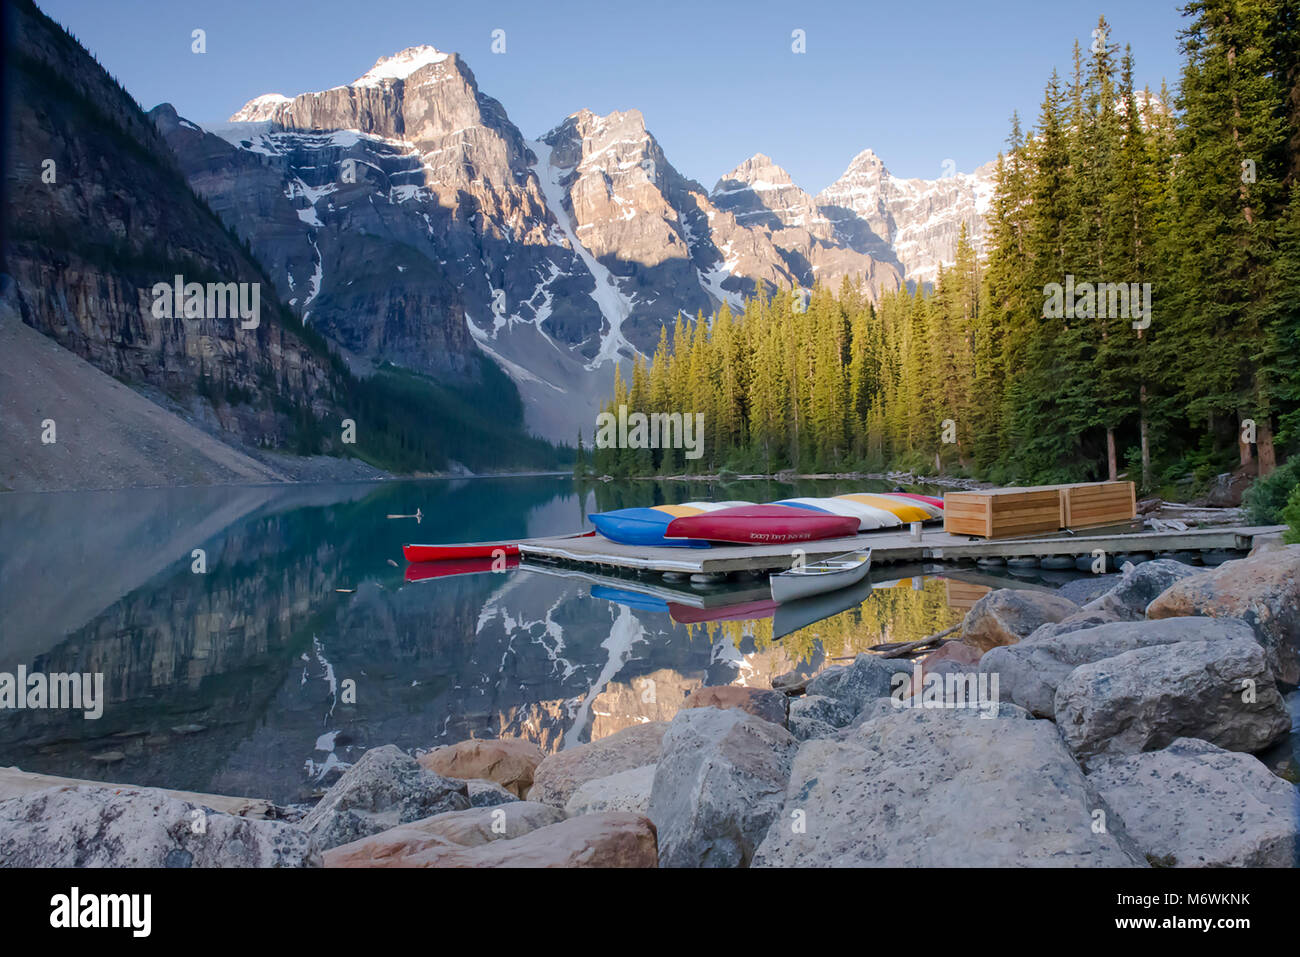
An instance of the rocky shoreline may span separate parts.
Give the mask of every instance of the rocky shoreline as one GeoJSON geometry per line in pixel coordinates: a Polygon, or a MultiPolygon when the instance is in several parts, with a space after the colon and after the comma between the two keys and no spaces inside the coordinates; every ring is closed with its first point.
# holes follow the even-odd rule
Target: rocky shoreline
{"type": "Polygon", "coordinates": [[[392,745],[369,749],[312,808],[276,809],[271,820],[236,817],[149,788],[57,786],[0,802],[0,862],[12,866],[548,867],[1029,866],[1116,867],[1300,867],[1300,773],[1294,752],[1296,685],[1300,683],[1300,547],[1267,542],[1246,558],[1207,570],[1160,559],[1050,592],[993,591],[970,608],[957,638],[915,659],[867,653],[811,676],[783,675],[768,689],[730,685],[693,691],[671,721],[646,722],[548,756],[524,740],[470,740],[412,755],[392,745]]]}

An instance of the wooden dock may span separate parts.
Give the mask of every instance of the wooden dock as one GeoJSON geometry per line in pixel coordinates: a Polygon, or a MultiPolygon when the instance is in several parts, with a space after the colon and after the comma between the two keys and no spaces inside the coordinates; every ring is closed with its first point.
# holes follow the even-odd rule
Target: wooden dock
{"type": "Polygon", "coordinates": [[[870,546],[873,550],[873,566],[903,562],[956,562],[986,558],[1010,558],[1060,556],[1091,556],[1098,548],[1110,555],[1140,552],[1159,553],[1179,551],[1250,550],[1255,536],[1283,531],[1284,526],[1230,526],[1171,531],[1122,529],[1092,530],[1087,534],[1062,533],[1001,540],[979,540],[926,527],[919,542],[906,530],[875,531],[854,536],[790,545],[725,545],[707,549],[619,545],[602,537],[537,539],[520,545],[521,554],[527,561],[693,575],[725,575],[738,572],[760,572],[785,569],[793,565],[796,546],[808,562],[870,546]]]}

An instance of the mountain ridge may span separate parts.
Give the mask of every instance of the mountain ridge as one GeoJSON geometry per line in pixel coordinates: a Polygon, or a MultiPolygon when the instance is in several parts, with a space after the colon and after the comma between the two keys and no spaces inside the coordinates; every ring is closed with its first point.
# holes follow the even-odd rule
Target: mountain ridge
{"type": "Polygon", "coordinates": [[[293,309],[343,349],[357,368],[384,361],[452,380],[469,368],[473,350],[488,356],[510,375],[524,396],[529,429],[552,440],[571,441],[577,429],[588,432],[617,365],[626,373],[634,355],[652,353],[664,327],[728,306],[736,311],[755,291],[861,281],[870,299],[917,281],[933,281],[963,222],[977,235],[979,178],[969,173],[944,181],[895,180],[882,165],[873,182],[837,183],[814,197],[765,154],[750,157],[708,189],[676,169],[636,108],[603,114],[580,108],[534,140],[515,127],[503,105],[481,90],[463,56],[423,44],[381,57],[360,78],[326,90],[256,96],[230,116],[231,127],[215,130],[230,148],[216,173],[185,124],[169,123],[168,140],[192,184],[252,247],[293,309]]]}

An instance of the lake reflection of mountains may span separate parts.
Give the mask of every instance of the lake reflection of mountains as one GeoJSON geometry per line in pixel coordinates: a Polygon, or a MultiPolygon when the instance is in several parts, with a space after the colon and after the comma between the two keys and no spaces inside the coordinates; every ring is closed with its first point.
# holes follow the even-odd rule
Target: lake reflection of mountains
{"type": "Polygon", "coordinates": [[[773,641],[773,618],[682,623],[660,610],[593,596],[590,582],[523,569],[405,582],[402,568],[388,564],[414,526],[387,520],[387,514],[471,515],[487,495],[516,517],[513,528],[498,515],[467,531],[426,524],[418,534],[434,541],[555,533],[575,526],[580,507],[567,482],[537,479],[512,483],[402,484],[323,490],[243,489],[180,490],[138,499],[52,495],[18,510],[9,496],[0,523],[0,545],[96,523],[103,563],[89,552],[57,571],[0,546],[1,664],[49,672],[104,672],[108,703],[103,719],[86,722],[78,712],[26,711],[0,714],[0,763],[48,773],[294,801],[315,792],[367,748],[385,743],[420,749],[473,736],[523,736],[550,750],[605,735],[636,722],[670,718],[690,690],[703,684],[764,682],[777,673],[893,637],[919,637],[954,620],[942,581],[877,590],[858,607],[773,641]],[[191,550],[206,550],[207,574],[191,572],[191,550]]]}

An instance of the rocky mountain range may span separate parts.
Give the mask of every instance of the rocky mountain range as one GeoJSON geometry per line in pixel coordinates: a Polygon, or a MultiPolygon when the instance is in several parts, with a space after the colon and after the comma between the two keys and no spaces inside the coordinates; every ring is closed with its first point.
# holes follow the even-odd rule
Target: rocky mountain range
{"type": "Polygon", "coordinates": [[[757,289],[864,281],[871,297],[916,282],[932,282],[952,253],[963,222],[977,239],[992,188],[992,166],[931,181],[894,178],[870,150],[857,156],[841,178],[814,198],[767,156],[752,156],[708,190],[673,167],[636,109],[600,116],[582,109],[536,140],[527,140],[498,101],[482,91],[462,56],[419,45],[382,59],[350,84],[290,97],[271,93],[250,100],[221,128],[201,129],[164,104],[150,113],[192,186],[248,244],[292,309],[341,349],[359,373],[385,362],[451,382],[475,376],[474,355],[487,354],[512,377],[524,398],[528,427],[547,438],[571,442],[579,428],[590,434],[597,405],[608,393],[615,364],[654,350],[663,326],[728,304],[735,309],[757,289]]]}
{"type": "MultiPolygon", "coordinates": [[[[131,97],[70,37],[27,0],[10,5],[5,55],[6,85],[10,106],[5,115],[4,270],[14,281],[6,286],[6,310],[107,375],[146,391],[205,426],[251,446],[286,446],[301,437],[301,422],[337,416],[341,379],[324,342],[302,333],[300,323],[269,295],[261,304],[258,321],[246,324],[230,315],[157,316],[151,291],[159,281],[170,286],[177,275],[198,283],[219,281],[257,287],[265,280],[260,265],[191,190],[162,138],[131,97]],[[200,395],[231,397],[232,401],[199,401],[200,395]]],[[[95,436],[75,433],[76,423],[65,420],[61,454],[75,442],[89,443],[95,436]]],[[[29,427],[23,433],[37,451],[21,446],[21,455],[39,453],[38,431],[29,427]]],[[[56,397],[46,396],[46,415],[56,397]]]]}

